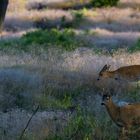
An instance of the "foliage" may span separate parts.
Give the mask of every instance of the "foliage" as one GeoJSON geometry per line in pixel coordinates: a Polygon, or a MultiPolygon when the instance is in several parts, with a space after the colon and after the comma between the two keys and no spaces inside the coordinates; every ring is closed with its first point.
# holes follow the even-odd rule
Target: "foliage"
{"type": "Polygon", "coordinates": [[[104,7],[111,6],[116,6],[119,1],[120,0],[91,0],[93,6],[98,7],[103,7],[106,6],[104,7]]]}
{"type": "Polygon", "coordinates": [[[72,50],[76,48],[77,45],[78,47],[78,43],[81,43],[79,42],[75,39],[75,34],[73,30],[69,29],[65,29],[62,31],[55,29],[51,29],[53,30],[48,31],[50,30],[46,30],[44,31],[40,30],[35,32],[29,33],[23,36],[22,38],[24,43],[23,43],[25,46],[29,44],[34,44],[52,46],[56,46],[62,48],[64,48],[66,50],[72,50]]]}
{"type": "Polygon", "coordinates": [[[42,48],[43,50],[47,50],[49,48],[56,47],[54,48],[62,49],[67,51],[71,51],[79,47],[85,46],[84,45],[85,42],[79,39],[78,40],[75,33],[73,30],[69,29],[60,30],[56,29],[52,29],[50,30],[38,30],[33,32],[29,32],[19,39],[11,40],[5,40],[0,42],[0,49],[1,51],[14,50],[14,49],[20,51],[29,52],[35,49],[38,50],[42,48]]]}

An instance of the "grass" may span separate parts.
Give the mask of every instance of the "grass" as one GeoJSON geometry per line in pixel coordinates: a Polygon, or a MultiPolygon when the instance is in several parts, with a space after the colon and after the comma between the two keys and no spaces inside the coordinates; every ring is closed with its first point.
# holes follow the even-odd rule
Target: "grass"
{"type": "Polygon", "coordinates": [[[45,90],[44,96],[42,96],[40,101],[41,109],[45,110],[50,108],[55,110],[56,109],[69,109],[74,106],[76,107],[72,116],[68,121],[66,127],[63,128],[63,133],[59,134],[60,133],[51,134],[48,136],[47,136],[45,140],[74,140],[78,139],[83,140],[93,140],[94,137],[94,140],[115,140],[117,136],[116,127],[115,129],[114,124],[113,122],[107,114],[106,115],[104,111],[103,110],[99,117],[97,117],[96,114],[90,112],[86,110],[84,106],[82,106],[78,103],[74,104],[74,100],[77,100],[81,94],[86,92],[86,89],[80,88],[78,88],[74,90],[60,90],[49,89],[49,88],[45,90]],[[110,134],[111,131],[111,136],[110,134]]]}
{"type": "MultiPolygon", "coordinates": [[[[9,52],[10,54],[13,53],[20,53],[22,52],[29,53],[33,52],[38,55],[41,51],[46,52],[49,50],[47,49],[53,48],[57,50],[68,51],[73,51],[78,48],[84,47],[93,49],[93,51],[97,54],[105,53],[103,52],[105,51],[101,49],[96,47],[85,39],[82,37],[85,35],[94,35],[98,34],[96,32],[88,31],[87,30],[83,33],[80,34],[79,32],[78,34],[72,29],[66,28],[62,30],[61,30],[54,28],[55,29],[47,30],[48,29],[44,30],[40,29],[32,32],[29,32],[25,34],[20,38],[16,39],[2,40],[0,42],[0,51],[5,53],[9,52]]],[[[79,13],[74,13],[76,14],[76,18],[75,22],[77,22],[81,20],[81,14],[79,13]]]]}
{"type": "Polygon", "coordinates": [[[134,47],[131,47],[127,50],[131,53],[140,51],[140,40],[139,38],[135,45],[132,46],[134,47]]]}
{"type": "Polygon", "coordinates": [[[21,11],[25,10],[26,0],[21,0],[19,1],[15,0],[11,0],[9,1],[8,12],[18,11],[22,12],[21,11]]]}
{"type": "Polygon", "coordinates": [[[41,109],[68,109],[75,106],[74,101],[83,91],[84,89],[80,87],[72,90],[68,89],[63,90],[47,87],[44,91],[42,95],[37,99],[39,103],[41,109]]]}
{"type": "Polygon", "coordinates": [[[19,39],[9,40],[5,40],[0,42],[0,49],[1,51],[12,50],[16,50],[20,51],[29,52],[35,49],[38,50],[42,48],[44,50],[48,50],[46,49],[54,47],[56,48],[64,50],[69,51],[75,50],[76,48],[84,46],[85,42],[79,39],[77,39],[75,32],[71,29],[57,30],[59,29],[52,29],[50,30],[39,30],[32,32],[30,32],[24,35],[19,39]]]}
{"type": "Polygon", "coordinates": [[[41,4],[39,3],[38,5],[38,2],[34,3],[36,2],[32,2],[28,4],[28,9],[30,10],[35,9],[33,10],[38,9],[53,8],[56,9],[78,9],[82,7],[84,7],[90,5],[91,1],[90,3],[91,0],[82,0],[72,1],[74,0],[66,1],[58,1],[60,0],[53,2],[52,3],[42,2],[41,4]],[[39,8],[39,4],[41,5],[39,8]]]}
{"type": "Polygon", "coordinates": [[[86,114],[82,109],[83,108],[78,107],[77,109],[77,113],[70,119],[67,126],[65,127],[62,135],[56,134],[57,135],[47,137],[46,140],[74,140],[78,139],[83,140],[93,140],[94,137],[94,140],[115,140],[116,138],[116,136],[114,132],[112,131],[114,126],[113,127],[112,121],[110,121],[108,117],[103,117],[105,118],[99,121],[94,115],[87,112],[86,114]],[[110,135],[110,132],[112,132],[112,135],[110,135]]]}
{"type": "Polygon", "coordinates": [[[140,87],[137,87],[131,90],[131,91],[127,93],[127,96],[130,100],[131,98],[131,101],[135,102],[139,102],[140,100],[139,96],[140,98],[140,91],[139,93],[140,87]]]}
{"type": "MultiPolygon", "coordinates": [[[[29,96],[28,98],[18,93],[24,93],[28,87],[24,83],[16,85],[9,85],[8,83],[4,90],[9,96],[9,101],[4,102],[4,107],[7,103],[10,107],[11,95],[15,98],[13,106],[27,110],[33,108],[33,104],[36,103],[40,105],[40,111],[46,111],[52,109],[54,112],[58,110],[70,111],[73,106],[75,110],[73,113],[69,121],[68,119],[67,125],[64,129],[63,133],[59,134],[55,133],[50,136],[46,137],[46,140],[94,140],[111,140],[115,140],[117,136],[117,131],[115,126],[110,117],[102,110],[96,106],[93,106],[89,103],[87,106],[82,102],[90,102],[86,99],[88,96],[84,86],[84,88],[72,89],[65,90],[63,89],[59,90],[54,88],[47,88],[43,89],[43,94],[39,89],[39,93],[29,96]],[[83,93],[87,94],[82,95],[86,98],[81,99],[79,96],[83,93]],[[97,114],[92,113],[95,111],[97,114]],[[83,103],[82,105],[79,103],[83,103]],[[100,117],[97,116],[100,115],[100,117]]],[[[98,33],[93,30],[88,29],[84,32],[83,39],[79,38],[81,34],[77,34],[73,29],[69,29],[65,28],[62,30],[57,29],[45,30],[39,30],[25,34],[24,36],[18,39],[10,40],[4,40],[0,41],[0,51],[5,52],[18,52],[22,52],[29,53],[34,51],[38,56],[41,50],[46,53],[44,57],[53,57],[48,56],[47,52],[49,48],[60,49],[66,51],[73,51],[78,48],[83,47],[91,48],[91,44],[86,41],[85,36],[92,35],[98,35],[98,33]]],[[[125,52],[115,55],[115,52],[117,52],[118,48],[115,50],[111,50],[112,56],[111,58],[109,53],[105,52],[102,50],[97,48],[93,51],[97,53],[92,55],[85,52],[82,54],[80,51],[78,54],[74,52],[70,57],[70,61],[71,65],[80,65],[77,69],[79,75],[81,70],[90,74],[97,74],[98,68],[102,66],[105,63],[110,63],[114,69],[120,66],[120,64],[124,65],[133,64],[139,64],[139,59],[138,55],[133,54],[131,58],[132,62],[128,61],[131,54],[125,52]],[[100,54],[99,56],[96,54],[100,54]]],[[[104,15],[103,11],[98,12],[98,9],[93,11],[85,8],[77,11],[72,11],[74,19],[71,27],[78,27],[84,20],[84,19],[89,17],[96,21],[101,20],[100,17],[103,17],[103,21],[110,23],[112,22],[114,17],[120,22],[120,18],[116,17],[122,15],[118,9],[115,11],[120,13],[112,14],[111,17],[107,15],[108,11],[104,15]]],[[[139,94],[138,90],[130,91],[127,96],[134,101],[139,101],[139,94]]],[[[140,39],[132,48],[128,49],[129,53],[130,52],[140,51],[140,39]]],[[[36,140],[37,138],[33,135],[29,135],[25,136],[25,140],[36,140]]],[[[67,15],[64,14],[61,19],[62,25],[67,20],[67,15]]],[[[40,16],[39,12],[38,15],[30,14],[34,16],[30,19],[37,20],[40,16]]],[[[70,66],[65,64],[68,70],[72,72],[74,66],[70,66]]],[[[24,4],[25,0],[20,5],[20,9],[24,9],[24,4]]],[[[45,63],[48,63],[45,58],[43,65],[48,65],[45,63]]],[[[129,11],[125,11],[128,15],[124,17],[129,16],[129,11]]],[[[94,87],[94,82],[91,79],[92,85],[94,87]]],[[[59,15],[59,11],[53,11],[59,15]]],[[[94,92],[90,91],[90,94],[94,94],[95,88],[94,92]]],[[[93,97],[93,102],[98,102],[98,100],[95,101],[93,97]]],[[[15,11],[14,8],[9,11],[15,11]]],[[[43,15],[40,19],[44,19],[43,15]]],[[[22,56],[21,58],[16,58],[23,60],[22,56]]],[[[10,61],[5,65],[9,65],[10,61]]],[[[55,82],[61,82],[59,78],[59,80],[55,82]]],[[[79,80],[75,78],[74,81],[79,80]]],[[[16,4],[15,7],[19,8],[16,4]]],[[[15,2],[15,0],[11,0],[15,2]]],[[[84,77],[84,73],[82,76],[84,77]]],[[[85,79],[85,83],[87,82],[85,79]]],[[[59,125],[61,126],[61,122],[59,125]]],[[[52,13],[52,11],[49,12],[52,13]]],[[[37,87],[34,88],[37,89],[37,87]]]]}
{"type": "MultiPolygon", "coordinates": [[[[55,29],[47,30],[42,30],[40,29],[36,31],[30,32],[29,32],[21,37],[21,38],[5,40],[1,40],[0,43],[0,51],[6,53],[14,54],[15,53],[19,53],[19,54],[23,52],[26,53],[30,53],[34,52],[37,56],[38,55],[42,52],[47,52],[49,48],[50,49],[53,48],[53,49],[65,51],[73,51],[79,48],[85,47],[86,48],[91,48],[94,53],[99,54],[109,54],[109,51],[104,49],[99,48],[89,42],[85,39],[84,38],[85,35],[96,35],[98,34],[94,31],[86,30],[82,33],[78,33],[78,34],[72,29],[65,28],[64,30],[55,29]]],[[[81,20],[81,16],[76,19],[76,22],[81,20]]],[[[117,50],[116,48],[115,52],[117,50]]],[[[78,15],[79,17],[79,14],[78,15]]],[[[112,54],[112,51],[111,52],[112,54]]]]}
{"type": "Polygon", "coordinates": [[[23,44],[28,46],[29,44],[31,45],[35,44],[40,45],[52,46],[56,46],[62,48],[66,50],[72,50],[76,48],[77,45],[78,47],[78,43],[81,43],[77,41],[76,41],[75,37],[75,33],[72,31],[74,30],[66,29],[62,31],[60,31],[56,29],[52,29],[51,31],[47,30],[46,31],[42,31],[40,30],[33,33],[29,33],[23,36],[23,38],[22,38],[24,43],[23,44]]]}
{"type": "MultiPolygon", "coordinates": [[[[78,48],[83,47],[91,48],[92,46],[92,42],[90,42],[87,40],[81,37],[82,36],[88,35],[98,36],[98,33],[94,31],[90,30],[85,30],[85,35],[77,34],[74,30],[74,29],[69,28],[65,28],[62,30],[55,28],[54,29],[48,30],[37,30],[33,32],[29,32],[18,39],[4,40],[0,41],[0,51],[9,52],[17,51],[19,52],[23,52],[40,52],[40,50],[46,51],[50,48],[55,48],[67,51],[72,51],[78,48]]],[[[84,18],[87,11],[85,8],[83,10],[75,11],[72,12],[74,17],[73,26],[78,26],[84,18]]],[[[138,42],[132,47],[128,48],[128,52],[135,52],[140,50],[140,40],[138,40],[138,42]]],[[[104,50],[94,46],[93,48],[96,54],[104,54],[104,50]]],[[[108,50],[112,53],[118,50],[117,46],[114,50],[112,49],[108,50]]],[[[66,19],[63,16],[62,21],[66,19]]],[[[105,50],[109,51],[106,49],[105,49],[105,50]]]]}
{"type": "Polygon", "coordinates": [[[39,102],[41,109],[67,109],[71,107],[72,105],[72,97],[71,96],[67,96],[65,95],[62,99],[51,96],[45,95],[43,97],[42,95],[39,99],[39,102]]]}
{"type": "Polygon", "coordinates": [[[84,18],[83,12],[80,10],[76,11],[73,11],[72,13],[74,17],[75,21],[75,23],[77,26],[79,21],[80,23],[84,18]]]}

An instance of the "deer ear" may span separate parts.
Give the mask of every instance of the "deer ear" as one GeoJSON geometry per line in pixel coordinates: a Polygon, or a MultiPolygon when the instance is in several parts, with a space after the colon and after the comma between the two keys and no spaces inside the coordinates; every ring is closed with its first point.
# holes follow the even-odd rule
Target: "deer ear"
{"type": "Polygon", "coordinates": [[[110,70],[109,69],[111,66],[112,65],[107,65],[107,66],[106,70],[110,70]]]}
{"type": "Polygon", "coordinates": [[[104,65],[100,72],[106,71],[108,67],[107,65],[108,64],[104,65]]]}
{"type": "Polygon", "coordinates": [[[109,94],[111,96],[113,96],[113,89],[110,89],[109,94]]]}
{"type": "Polygon", "coordinates": [[[99,92],[101,96],[103,96],[105,91],[104,87],[103,90],[102,88],[100,92],[99,92]]]}
{"type": "Polygon", "coordinates": [[[114,89],[112,88],[111,87],[110,92],[110,93],[112,97],[114,93],[114,89]]]}
{"type": "Polygon", "coordinates": [[[104,65],[103,69],[107,69],[108,66],[106,65],[108,64],[104,65]]]}

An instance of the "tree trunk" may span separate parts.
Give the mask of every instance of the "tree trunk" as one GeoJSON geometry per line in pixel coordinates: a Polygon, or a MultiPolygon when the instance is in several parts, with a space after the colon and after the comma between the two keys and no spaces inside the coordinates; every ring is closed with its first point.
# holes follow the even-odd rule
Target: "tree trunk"
{"type": "Polygon", "coordinates": [[[7,8],[9,0],[0,0],[0,34],[2,30],[2,27],[4,20],[7,8]]]}

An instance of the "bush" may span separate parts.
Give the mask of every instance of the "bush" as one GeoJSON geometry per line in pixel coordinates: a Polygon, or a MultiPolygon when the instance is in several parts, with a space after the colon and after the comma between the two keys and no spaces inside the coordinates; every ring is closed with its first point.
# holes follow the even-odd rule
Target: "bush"
{"type": "Polygon", "coordinates": [[[120,0],[91,0],[93,6],[98,7],[99,7],[106,6],[104,7],[111,6],[116,6],[119,1],[120,0]]]}

